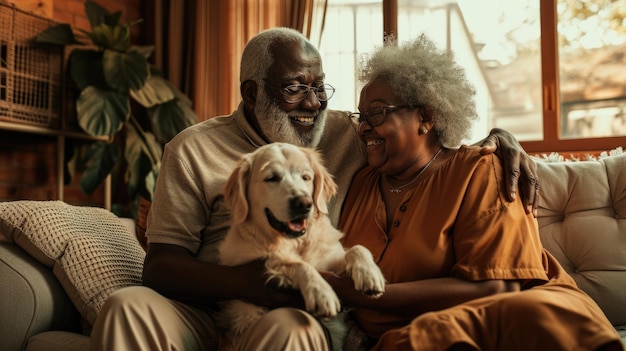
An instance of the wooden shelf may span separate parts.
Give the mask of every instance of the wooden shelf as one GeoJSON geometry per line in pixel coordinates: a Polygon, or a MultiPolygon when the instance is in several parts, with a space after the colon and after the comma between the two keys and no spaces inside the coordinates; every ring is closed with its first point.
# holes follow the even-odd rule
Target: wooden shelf
{"type": "MultiPolygon", "coordinates": [[[[63,201],[64,193],[64,165],[65,143],[65,138],[95,141],[99,140],[108,142],[109,138],[105,136],[92,136],[83,132],[58,129],[20,123],[5,121],[0,120],[0,129],[5,130],[31,134],[36,134],[54,137],[57,139],[57,157],[56,162],[58,199],[63,201]]],[[[104,208],[111,210],[111,175],[106,178],[104,185],[104,208]]]]}
{"type": "Polygon", "coordinates": [[[102,136],[92,136],[79,131],[68,131],[27,124],[4,121],[0,120],[0,129],[28,133],[33,134],[37,134],[53,136],[60,136],[69,138],[73,139],[94,140],[109,141],[108,137],[102,136]]]}

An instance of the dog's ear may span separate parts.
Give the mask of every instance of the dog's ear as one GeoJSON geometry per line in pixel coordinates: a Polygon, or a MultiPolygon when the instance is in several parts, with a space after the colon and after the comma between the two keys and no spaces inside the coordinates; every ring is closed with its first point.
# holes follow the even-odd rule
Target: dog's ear
{"type": "Polygon", "coordinates": [[[244,156],[230,175],[225,185],[224,194],[224,200],[231,212],[232,224],[239,224],[245,221],[248,215],[249,208],[247,196],[247,187],[251,166],[249,158],[244,156]]]}
{"type": "Polygon", "coordinates": [[[328,214],[327,201],[337,193],[337,186],[331,175],[323,164],[322,156],[318,151],[311,149],[307,149],[312,168],[314,172],[314,190],[313,197],[316,208],[322,213],[328,214]]]}

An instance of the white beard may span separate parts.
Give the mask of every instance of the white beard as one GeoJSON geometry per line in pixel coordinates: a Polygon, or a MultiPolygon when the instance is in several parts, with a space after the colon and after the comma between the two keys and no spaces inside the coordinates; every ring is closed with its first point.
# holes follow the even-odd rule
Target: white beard
{"type": "Polygon", "coordinates": [[[320,142],[326,122],[327,116],[327,110],[316,111],[318,112],[296,110],[289,113],[282,110],[278,105],[273,102],[265,92],[264,82],[259,82],[258,89],[257,99],[254,111],[261,130],[265,137],[271,142],[284,142],[305,147],[316,147],[320,142]],[[296,112],[298,116],[315,116],[314,128],[309,132],[301,133],[293,126],[289,114],[296,112]]]}

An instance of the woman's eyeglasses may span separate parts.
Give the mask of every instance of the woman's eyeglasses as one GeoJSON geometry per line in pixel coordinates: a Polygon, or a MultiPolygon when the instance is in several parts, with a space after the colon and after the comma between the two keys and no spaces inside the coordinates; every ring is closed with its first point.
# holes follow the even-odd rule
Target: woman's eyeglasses
{"type": "Polygon", "coordinates": [[[350,114],[349,116],[355,127],[358,130],[361,125],[364,121],[368,123],[371,127],[376,127],[382,124],[385,120],[388,114],[404,108],[413,108],[418,106],[416,105],[387,105],[389,106],[377,107],[366,113],[361,113],[355,112],[350,114]]]}

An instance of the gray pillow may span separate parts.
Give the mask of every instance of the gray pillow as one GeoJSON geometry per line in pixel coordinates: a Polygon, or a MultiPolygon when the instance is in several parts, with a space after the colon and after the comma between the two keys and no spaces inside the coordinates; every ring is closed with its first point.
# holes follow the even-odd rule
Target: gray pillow
{"type": "Polygon", "coordinates": [[[15,243],[43,264],[51,268],[75,306],[89,325],[93,325],[99,310],[110,294],[116,290],[124,287],[141,284],[142,270],[145,253],[136,238],[117,216],[102,208],[70,205],[61,201],[11,201],[0,203],[0,230],[8,240],[15,243]]]}

